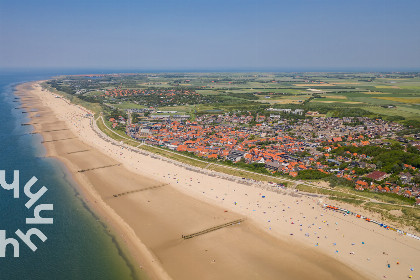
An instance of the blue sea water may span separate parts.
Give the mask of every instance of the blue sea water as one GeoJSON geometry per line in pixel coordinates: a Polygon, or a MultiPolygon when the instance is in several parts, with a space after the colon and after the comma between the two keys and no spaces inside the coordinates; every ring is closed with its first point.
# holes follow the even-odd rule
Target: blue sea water
{"type": "Polygon", "coordinates": [[[16,102],[13,93],[14,86],[19,83],[27,81],[45,79],[55,75],[78,73],[77,71],[6,71],[0,70],[0,170],[5,170],[8,183],[13,180],[13,170],[20,170],[20,195],[19,199],[13,198],[13,192],[0,188],[0,230],[6,230],[7,238],[12,237],[19,240],[15,233],[18,228],[25,233],[30,227],[35,227],[42,231],[48,238],[44,243],[35,236],[31,239],[38,249],[34,252],[24,243],[20,241],[20,258],[14,258],[12,245],[7,247],[5,258],[0,258],[0,279],[61,279],[116,279],[121,280],[138,278],[131,266],[104,224],[89,210],[80,198],[75,188],[75,184],[65,167],[55,159],[45,157],[45,150],[41,144],[42,138],[39,134],[27,134],[34,129],[30,126],[20,125],[29,121],[19,108],[20,103],[16,102]],[[48,190],[37,203],[53,204],[53,211],[41,211],[41,216],[52,217],[55,222],[51,225],[25,225],[26,218],[34,216],[33,207],[29,210],[24,206],[28,199],[23,193],[23,186],[32,176],[36,176],[38,180],[34,186],[34,192],[43,186],[47,186],[48,190]]]}

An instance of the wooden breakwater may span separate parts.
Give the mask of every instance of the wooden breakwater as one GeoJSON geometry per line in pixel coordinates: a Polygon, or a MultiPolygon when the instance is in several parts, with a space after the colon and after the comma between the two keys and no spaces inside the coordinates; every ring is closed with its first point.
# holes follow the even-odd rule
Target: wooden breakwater
{"type": "Polygon", "coordinates": [[[185,239],[189,239],[214,231],[227,227],[237,224],[241,224],[240,223],[245,221],[244,217],[243,219],[240,219],[232,221],[231,222],[216,226],[191,234],[187,235],[182,235],[182,238],[185,239]]]}
{"type": "Polygon", "coordinates": [[[70,152],[66,153],[68,154],[72,154],[86,152],[91,150],[89,149],[84,149],[86,150],[82,150],[70,152]]]}
{"type": "Polygon", "coordinates": [[[67,140],[76,139],[78,138],[76,137],[70,137],[72,138],[57,139],[42,141],[40,142],[43,143],[54,142],[67,140]]]}
{"type": "Polygon", "coordinates": [[[129,191],[121,193],[115,194],[114,193],[113,197],[118,197],[134,193],[150,190],[160,188],[166,185],[170,185],[168,184],[162,184],[158,185],[150,187],[134,190],[129,191]]]}
{"type": "Polygon", "coordinates": [[[99,169],[107,168],[110,167],[119,166],[122,164],[112,164],[114,165],[109,165],[97,167],[85,169],[79,170],[77,171],[81,173],[85,172],[90,171],[91,171],[99,169]]]}

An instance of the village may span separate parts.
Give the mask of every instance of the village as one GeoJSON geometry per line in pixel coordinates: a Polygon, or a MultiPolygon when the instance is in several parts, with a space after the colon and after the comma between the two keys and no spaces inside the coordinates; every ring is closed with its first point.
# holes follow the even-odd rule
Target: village
{"type": "Polygon", "coordinates": [[[193,122],[189,115],[178,115],[173,112],[157,112],[173,114],[150,114],[150,110],[129,110],[127,119],[121,116],[109,119],[113,128],[123,127],[127,135],[148,145],[158,146],[181,153],[185,153],[206,160],[238,165],[259,172],[299,179],[324,179],[332,185],[337,184],[349,186],[358,190],[397,194],[405,197],[417,198],[417,204],[420,203],[420,175],[418,167],[419,162],[417,153],[420,142],[407,139],[398,135],[405,127],[401,124],[380,119],[373,119],[365,117],[346,117],[342,118],[318,117],[316,112],[305,112],[300,110],[268,108],[268,114],[254,116],[250,113],[205,114],[197,116],[193,122]],[[139,122],[131,122],[132,115],[141,111],[148,112],[147,117],[140,118],[139,122]],[[379,158],[386,153],[393,155],[399,151],[406,155],[401,158],[400,154],[383,159],[379,158]],[[283,118],[287,115],[305,115],[300,118],[283,118]]]}
{"type": "Polygon", "coordinates": [[[68,76],[50,82],[51,87],[77,97],[87,104],[98,104],[103,111],[108,126],[145,144],[155,146],[198,159],[218,163],[274,176],[299,180],[324,180],[330,187],[341,186],[348,187],[356,190],[389,194],[420,203],[420,132],[418,120],[413,117],[403,118],[404,110],[414,110],[400,103],[392,101],[387,94],[406,90],[390,88],[380,85],[381,93],[372,87],[376,80],[383,79],[383,83],[392,82],[398,77],[407,78],[405,74],[383,75],[379,73],[367,77],[355,75],[346,76],[344,84],[332,74],[305,76],[298,74],[243,74],[239,76],[222,74],[133,74],[79,77],[68,76]]]}
{"type": "Polygon", "coordinates": [[[176,89],[142,89],[134,90],[120,89],[106,90],[100,97],[105,99],[111,104],[115,103],[118,104],[120,99],[123,98],[128,101],[132,101],[136,104],[143,104],[149,106],[164,106],[168,105],[173,106],[177,105],[194,104],[206,102],[212,102],[211,97],[207,97],[199,94],[192,90],[184,89],[180,90],[176,89]]]}

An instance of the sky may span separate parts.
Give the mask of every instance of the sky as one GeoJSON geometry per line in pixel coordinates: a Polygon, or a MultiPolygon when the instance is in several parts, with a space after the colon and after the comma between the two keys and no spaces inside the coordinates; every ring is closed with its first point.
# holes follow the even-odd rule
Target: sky
{"type": "Polygon", "coordinates": [[[0,0],[0,68],[82,68],[127,69],[210,70],[214,69],[309,70],[420,70],[420,1],[416,0],[257,0],[191,0],[187,1],[173,0],[70,0],[0,0]]]}

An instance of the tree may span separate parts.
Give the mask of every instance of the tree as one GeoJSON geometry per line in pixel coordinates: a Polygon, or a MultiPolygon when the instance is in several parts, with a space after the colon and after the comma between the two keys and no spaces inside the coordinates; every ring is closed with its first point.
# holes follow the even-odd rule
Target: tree
{"type": "Polygon", "coordinates": [[[338,177],[334,175],[328,177],[328,182],[329,182],[331,187],[341,186],[350,187],[354,187],[354,182],[341,177],[338,177]]]}

